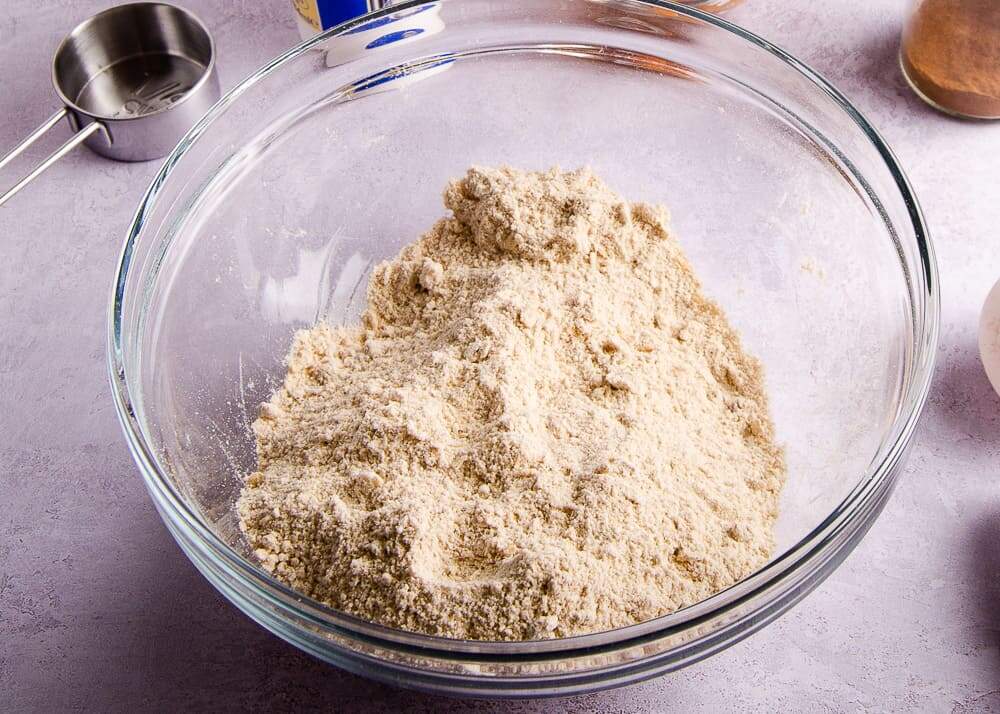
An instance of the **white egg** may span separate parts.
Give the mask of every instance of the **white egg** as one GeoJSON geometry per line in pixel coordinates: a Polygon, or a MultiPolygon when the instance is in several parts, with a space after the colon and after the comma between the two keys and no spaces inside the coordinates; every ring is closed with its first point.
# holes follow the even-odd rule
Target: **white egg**
{"type": "Polygon", "coordinates": [[[1000,394],[1000,280],[993,287],[986,299],[981,313],[979,331],[979,346],[982,362],[987,375],[995,390],[1000,394]]]}

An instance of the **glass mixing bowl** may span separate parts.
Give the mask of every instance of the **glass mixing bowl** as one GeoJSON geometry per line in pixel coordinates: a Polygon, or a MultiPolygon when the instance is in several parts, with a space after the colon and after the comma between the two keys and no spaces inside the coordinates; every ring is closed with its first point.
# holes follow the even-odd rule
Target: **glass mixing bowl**
{"type": "Polygon", "coordinates": [[[874,130],[839,92],[785,52],[719,18],[670,3],[609,0],[448,0],[404,3],[329,31],[283,55],[237,86],[198,123],[168,158],[140,204],[123,250],[110,313],[110,369],[117,406],[130,448],[161,516],[186,554],[214,585],[254,620],[310,653],[351,671],[396,684],[476,696],[562,695],[624,684],[682,667],[736,642],[772,621],[834,570],[872,524],[891,491],[928,389],[937,337],[939,302],[934,257],[915,198],[892,153],[874,130]],[[579,637],[514,643],[460,641],[413,634],[368,623],[304,598],[259,569],[241,537],[232,507],[244,475],[254,468],[255,452],[249,424],[284,374],[282,362],[294,331],[320,320],[347,324],[359,318],[372,265],[391,256],[443,214],[441,188],[472,164],[532,168],[590,166],[626,198],[668,204],[678,236],[706,286],[765,365],[777,432],[786,449],[789,469],[773,560],[754,575],[697,605],[632,627],[579,637]]]}

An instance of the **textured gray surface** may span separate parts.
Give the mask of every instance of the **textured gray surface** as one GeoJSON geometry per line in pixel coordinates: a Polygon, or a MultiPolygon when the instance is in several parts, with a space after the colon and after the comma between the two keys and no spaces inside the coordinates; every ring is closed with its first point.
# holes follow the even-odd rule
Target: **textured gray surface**
{"type": "MultiPolygon", "coordinates": [[[[777,0],[750,0],[730,17],[785,47],[833,80],[879,127],[907,169],[927,214],[938,251],[943,282],[943,325],[938,371],[928,408],[903,480],[885,512],[857,551],[819,590],[769,628],[714,658],[669,677],[626,689],[562,702],[489,704],[440,699],[381,687],[314,661],[264,632],[234,609],[203,580],[175,546],[151,506],[119,434],[106,383],[104,319],[110,280],[125,226],[156,165],[110,163],[82,150],[72,154],[0,212],[0,709],[41,711],[53,709],[128,710],[140,705],[171,709],[311,708],[520,711],[563,710],[795,710],[1000,711],[1000,400],[990,389],[975,350],[975,330],[980,303],[1000,271],[998,182],[1000,125],[959,122],[933,113],[909,94],[896,68],[895,55],[903,3],[890,0],[787,4],[777,0]]],[[[61,35],[107,0],[4,0],[0,25],[0,148],[10,146],[57,106],[48,81],[49,60],[61,35]]],[[[187,0],[216,33],[224,88],[293,42],[295,33],[285,0],[187,0]]],[[[0,177],[3,186],[66,134],[52,138],[0,177]]]]}

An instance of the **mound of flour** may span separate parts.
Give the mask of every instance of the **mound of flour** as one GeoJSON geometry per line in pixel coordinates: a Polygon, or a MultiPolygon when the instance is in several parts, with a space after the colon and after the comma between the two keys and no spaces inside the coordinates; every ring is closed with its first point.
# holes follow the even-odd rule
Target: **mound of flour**
{"type": "Polygon", "coordinates": [[[297,334],[287,361],[287,378],[254,422],[260,469],[248,477],[237,505],[243,531],[264,568],[306,595],[358,616],[398,628],[449,637],[508,640],[566,636],[630,625],[699,601],[750,574],[768,560],[784,468],[782,451],[775,445],[759,363],[746,353],[718,307],[707,299],[668,226],[664,208],[625,202],[589,171],[535,173],[477,167],[447,187],[444,198],[451,215],[374,272],[361,325],[336,329],[322,324],[297,334]]]}

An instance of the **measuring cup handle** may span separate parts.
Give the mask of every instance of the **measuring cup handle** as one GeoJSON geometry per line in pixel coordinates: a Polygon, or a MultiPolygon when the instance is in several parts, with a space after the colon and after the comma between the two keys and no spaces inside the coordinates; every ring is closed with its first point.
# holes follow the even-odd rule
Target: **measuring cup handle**
{"type": "MultiPolygon", "coordinates": [[[[18,182],[8,190],[0,195],[0,207],[4,203],[45,170],[95,132],[106,129],[101,122],[93,122],[80,130],[18,182]]],[[[0,170],[54,126],[69,113],[64,106],[45,121],[9,152],[0,159],[0,170]]]]}

